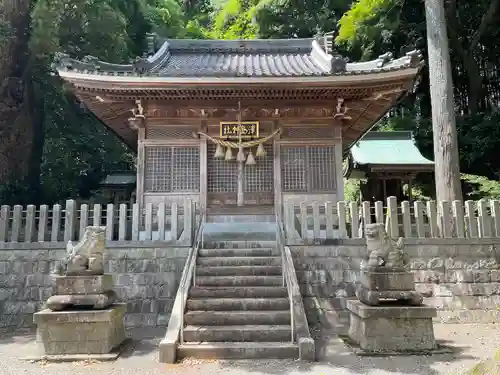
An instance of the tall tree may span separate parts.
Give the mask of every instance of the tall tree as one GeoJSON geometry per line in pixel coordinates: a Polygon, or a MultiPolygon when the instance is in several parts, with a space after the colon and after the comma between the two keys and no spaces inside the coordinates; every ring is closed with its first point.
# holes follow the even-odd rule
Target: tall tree
{"type": "Polygon", "coordinates": [[[460,178],[458,144],[454,103],[451,65],[444,5],[443,0],[425,0],[429,73],[434,152],[436,191],[436,199],[445,201],[462,200],[462,192],[460,178]]]}

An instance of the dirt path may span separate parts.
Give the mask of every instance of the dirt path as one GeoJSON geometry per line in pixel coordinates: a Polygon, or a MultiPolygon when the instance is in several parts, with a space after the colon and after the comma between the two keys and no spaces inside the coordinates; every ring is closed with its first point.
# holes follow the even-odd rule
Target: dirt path
{"type": "Polygon", "coordinates": [[[500,326],[489,324],[458,325],[448,324],[435,324],[436,339],[453,349],[452,353],[432,356],[384,357],[360,357],[353,354],[337,341],[323,337],[319,346],[320,361],[315,363],[304,363],[297,361],[266,360],[252,361],[202,361],[191,359],[175,365],[161,364],[157,362],[159,338],[148,338],[140,337],[137,332],[131,332],[135,344],[115,362],[103,363],[90,363],[54,364],[30,363],[17,359],[28,354],[34,350],[34,335],[8,336],[0,340],[0,375],[144,375],[258,375],[397,375],[401,374],[432,375],[440,374],[453,375],[462,374],[480,361],[492,357],[500,346],[500,326]]]}

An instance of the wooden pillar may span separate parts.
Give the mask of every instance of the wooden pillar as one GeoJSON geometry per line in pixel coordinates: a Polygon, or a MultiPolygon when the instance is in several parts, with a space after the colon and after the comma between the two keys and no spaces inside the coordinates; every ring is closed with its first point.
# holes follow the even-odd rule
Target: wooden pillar
{"type": "MultiPolygon", "coordinates": [[[[275,212],[279,213],[283,219],[285,212],[284,214],[282,207],[282,191],[281,168],[281,163],[280,142],[279,144],[280,135],[277,135],[273,141],[273,157],[274,187],[274,198],[275,212]]],[[[276,130],[279,126],[279,122],[275,121],[273,124],[272,132],[276,130]]]]}
{"type": "Polygon", "coordinates": [[[344,201],[344,191],[343,168],[342,169],[343,161],[342,138],[341,123],[342,122],[336,121],[334,123],[335,128],[334,133],[336,141],[335,148],[335,163],[336,187],[337,201],[344,201]]]}
{"type": "Polygon", "coordinates": [[[139,212],[141,212],[144,207],[144,189],[145,155],[145,148],[144,144],[145,136],[145,128],[138,128],[138,148],[136,164],[137,177],[136,186],[136,201],[139,207],[139,212]]]}
{"type": "Polygon", "coordinates": [[[242,161],[238,161],[237,183],[237,206],[241,208],[244,204],[244,193],[243,188],[244,190],[244,162],[242,161]]]}
{"type": "Polygon", "coordinates": [[[412,197],[412,179],[413,179],[410,175],[410,178],[408,180],[408,200],[411,202],[413,198],[412,197]]]}
{"type": "MultiPolygon", "coordinates": [[[[208,163],[208,157],[214,157],[208,155],[207,141],[204,137],[200,137],[200,183],[200,207],[202,211],[206,211],[207,205],[207,195],[208,187],[207,189],[208,169],[207,171],[208,163]]],[[[201,131],[207,134],[207,125],[206,120],[203,120],[201,126],[201,131]]]]}

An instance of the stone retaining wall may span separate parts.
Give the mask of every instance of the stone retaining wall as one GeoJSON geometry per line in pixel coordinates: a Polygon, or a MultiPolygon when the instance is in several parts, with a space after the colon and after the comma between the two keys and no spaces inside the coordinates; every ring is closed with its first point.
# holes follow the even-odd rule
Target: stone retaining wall
{"type": "MultiPolygon", "coordinates": [[[[495,238],[467,239],[405,239],[405,248],[411,258],[411,268],[415,276],[416,290],[422,293],[425,298],[425,303],[438,308],[438,321],[454,323],[459,322],[498,322],[500,317],[500,239],[495,238]]],[[[346,329],[347,315],[344,309],[346,298],[354,297],[355,285],[359,272],[359,264],[366,251],[364,240],[338,240],[334,245],[324,246],[291,246],[297,273],[309,319],[311,325],[319,322],[340,329],[346,329]]]]}
{"type": "MultiPolygon", "coordinates": [[[[406,249],[411,258],[411,268],[415,273],[416,289],[426,297],[425,302],[439,309],[438,319],[445,322],[498,322],[500,314],[500,239],[405,239],[406,249]]],[[[166,326],[188,252],[188,247],[157,248],[152,245],[131,242],[120,246],[110,245],[106,261],[106,271],[113,275],[116,290],[121,300],[127,302],[126,327],[143,327],[166,326]]],[[[366,251],[363,239],[337,240],[333,245],[291,247],[298,277],[311,326],[318,322],[341,329],[346,328],[347,316],[345,309],[345,299],[353,297],[359,270],[359,264],[366,251]]],[[[52,293],[52,282],[50,272],[55,262],[63,256],[65,251],[60,244],[13,244],[9,248],[0,249],[0,328],[32,326],[32,315],[52,293]]]]}
{"type": "MultiPolygon", "coordinates": [[[[138,242],[135,247],[128,245],[124,247],[109,247],[106,254],[105,272],[113,274],[116,291],[121,301],[127,302],[127,313],[124,321],[127,327],[149,326],[166,326],[168,321],[188,252],[188,247],[172,247],[168,248],[142,247],[138,242]]],[[[20,249],[0,249],[0,328],[8,328],[29,327],[33,325],[33,313],[39,310],[52,292],[52,280],[50,273],[55,262],[64,256],[65,250],[55,244],[17,244],[20,249]]]]}

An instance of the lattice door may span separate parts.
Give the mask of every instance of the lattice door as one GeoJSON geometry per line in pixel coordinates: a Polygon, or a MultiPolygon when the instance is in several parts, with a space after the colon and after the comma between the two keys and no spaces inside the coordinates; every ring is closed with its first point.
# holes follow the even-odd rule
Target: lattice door
{"type": "MultiPolygon", "coordinates": [[[[212,206],[225,206],[237,204],[237,180],[238,166],[236,161],[227,161],[223,159],[218,159],[212,158],[215,152],[216,146],[210,143],[207,148],[208,150],[207,173],[207,182],[208,204],[212,206]]],[[[244,187],[245,205],[270,205],[274,203],[274,190],[273,151],[272,145],[265,145],[266,152],[266,156],[262,158],[256,158],[256,165],[244,165],[244,187]]],[[[255,148],[251,151],[255,152],[255,148]]]]}

